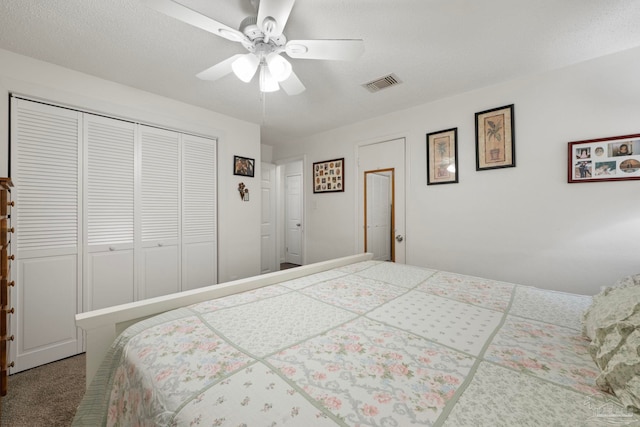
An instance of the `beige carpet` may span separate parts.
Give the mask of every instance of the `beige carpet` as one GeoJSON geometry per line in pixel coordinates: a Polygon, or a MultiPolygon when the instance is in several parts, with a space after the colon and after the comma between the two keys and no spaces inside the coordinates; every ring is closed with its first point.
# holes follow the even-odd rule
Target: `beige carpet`
{"type": "Polygon", "coordinates": [[[47,427],[70,426],[85,389],[85,355],[82,354],[25,371],[9,376],[8,385],[8,393],[2,400],[0,419],[0,425],[10,427],[47,427]]]}

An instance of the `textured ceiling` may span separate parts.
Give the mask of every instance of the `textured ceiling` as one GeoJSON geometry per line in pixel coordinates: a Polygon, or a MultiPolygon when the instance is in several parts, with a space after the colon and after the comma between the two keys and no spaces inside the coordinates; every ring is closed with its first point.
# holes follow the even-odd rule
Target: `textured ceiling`
{"type": "MultiPolygon", "coordinates": [[[[235,54],[246,52],[241,45],[190,26],[146,7],[137,0],[0,0],[0,48],[260,124],[262,143],[272,145],[291,143],[307,135],[518,77],[565,66],[640,45],[640,0],[297,0],[285,29],[287,39],[323,39],[362,38],[365,43],[365,53],[360,59],[350,62],[291,59],[294,70],[308,90],[291,97],[280,91],[261,98],[256,79],[247,85],[231,74],[215,82],[200,81],[194,75],[235,54]],[[372,94],[360,85],[394,72],[403,84],[372,94]]],[[[236,29],[244,17],[254,13],[249,0],[179,0],[183,4],[236,29]]]]}

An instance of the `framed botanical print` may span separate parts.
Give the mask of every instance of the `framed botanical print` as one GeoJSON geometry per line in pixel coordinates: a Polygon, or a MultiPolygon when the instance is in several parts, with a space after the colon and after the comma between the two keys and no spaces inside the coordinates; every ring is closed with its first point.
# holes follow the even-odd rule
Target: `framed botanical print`
{"type": "Polygon", "coordinates": [[[458,183],[458,167],[457,144],[457,128],[449,129],[426,134],[427,154],[427,185],[455,183],[458,183]]]}
{"type": "Polygon", "coordinates": [[[476,170],[483,170],[501,168],[515,167],[515,141],[514,118],[514,104],[479,112],[475,114],[476,142],[476,170]]]}

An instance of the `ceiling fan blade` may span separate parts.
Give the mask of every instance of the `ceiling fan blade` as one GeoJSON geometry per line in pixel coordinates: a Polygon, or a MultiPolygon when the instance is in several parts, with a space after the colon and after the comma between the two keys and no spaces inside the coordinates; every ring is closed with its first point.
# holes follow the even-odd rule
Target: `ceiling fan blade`
{"type": "Polygon", "coordinates": [[[302,92],[306,89],[305,87],[294,72],[292,72],[288,79],[280,82],[280,85],[285,92],[289,95],[296,95],[302,92]]]}
{"type": "Polygon", "coordinates": [[[277,36],[281,35],[286,24],[294,4],[296,0],[260,0],[258,10],[257,23],[258,27],[268,36],[277,36]]]}
{"type": "Polygon", "coordinates": [[[236,41],[240,42],[246,39],[245,35],[239,31],[206,16],[187,7],[170,0],[142,0],[147,6],[158,11],[181,21],[232,41],[236,41]]]}
{"type": "Polygon", "coordinates": [[[351,60],[356,59],[364,53],[364,42],[360,39],[339,39],[337,40],[292,40],[287,43],[285,47],[286,52],[291,58],[308,59],[335,60],[351,60]]]}
{"type": "Polygon", "coordinates": [[[232,64],[239,58],[245,56],[242,54],[237,54],[197,74],[196,77],[203,80],[214,81],[228,74],[233,73],[232,64]]]}

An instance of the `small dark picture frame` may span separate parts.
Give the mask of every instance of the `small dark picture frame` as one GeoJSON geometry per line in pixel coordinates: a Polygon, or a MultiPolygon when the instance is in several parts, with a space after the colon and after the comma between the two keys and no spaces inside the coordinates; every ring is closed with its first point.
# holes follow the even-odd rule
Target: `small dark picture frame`
{"type": "Polygon", "coordinates": [[[336,159],[313,163],[313,193],[320,193],[344,192],[345,182],[344,171],[345,173],[344,157],[336,159]]]}
{"type": "Polygon", "coordinates": [[[254,177],[255,169],[255,160],[250,158],[242,157],[238,156],[234,156],[234,167],[233,165],[234,175],[254,177]]]}
{"type": "Polygon", "coordinates": [[[515,167],[515,137],[514,114],[514,104],[496,108],[475,113],[476,147],[476,171],[501,168],[515,167]]]}
{"type": "Polygon", "coordinates": [[[427,185],[458,183],[458,167],[457,144],[457,128],[443,130],[426,134],[427,154],[427,185]]]}
{"type": "Polygon", "coordinates": [[[568,183],[576,183],[633,180],[640,180],[640,134],[627,135],[571,142],[568,143],[568,183]]]}

